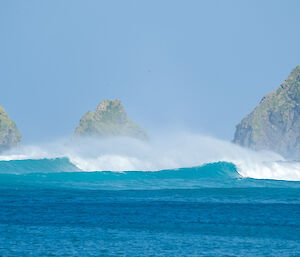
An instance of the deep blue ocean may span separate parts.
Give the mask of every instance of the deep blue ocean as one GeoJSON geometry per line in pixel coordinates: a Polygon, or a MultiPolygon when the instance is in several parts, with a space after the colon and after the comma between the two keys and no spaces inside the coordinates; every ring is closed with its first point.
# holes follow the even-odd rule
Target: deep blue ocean
{"type": "Polygon", "coordinates": [[[210,163],[197,167],[149,172],[141,171],[107,172],[84,172],[80,170],[66,158],[51,159],[0,161],[0,256],[300,256],[300,181],[260,180],[241,177],[234,163],[224,162],[210,163]]]}

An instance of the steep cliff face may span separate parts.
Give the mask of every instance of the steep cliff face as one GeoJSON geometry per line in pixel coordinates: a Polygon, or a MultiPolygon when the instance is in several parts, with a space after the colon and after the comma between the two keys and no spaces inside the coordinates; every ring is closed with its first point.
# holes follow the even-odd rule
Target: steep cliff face
{"type": "Polygon", "coordinates": [[[256,108],[237,125],[234,138],[234,142],[243,146],[251,148],[255,150],[270,150],[276,152],[289,159],[300,159],[300,65],[295,68],[284,82],[275,90],[264,97],[256,108]]]}
{"type": "Polygon", "coordinates": [[[90,111],[84,115],[81,119],[79,124],[75,131],[74,136],[94,136],[101,137],[122,136],[131,137],[144,140],[147,140],[148,138],[147,132],[128,118],[121,101],[117,100],[104,100],[99,104],[97,108],[94,112],[90,111]]]}
{"type": "Polygon", "coordinates": [[[21,134],[18,130],[16,125],[9,117],[1,105],[0,107],[0,151],[6,150],[12,147],[19,145],[21,142],[21,134]]]}

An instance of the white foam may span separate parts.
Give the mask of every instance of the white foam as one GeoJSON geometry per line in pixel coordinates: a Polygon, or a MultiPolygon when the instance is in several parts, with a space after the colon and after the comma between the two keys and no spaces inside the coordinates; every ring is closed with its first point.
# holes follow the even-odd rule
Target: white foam
{"type": "Polygon", "coordinates": [[[124,138],[116,138],[103,140],[89,139],[83,139],[76,141],[64,141],[48,144],[36,146],[24,146],[7,152],[0,156],[0,160],[33,159],[68,157],[73,164],[83,171],[115,171],[119,172],[132,170],[145,171],[155,171],[165,169],[170,169],[197,166],[207,163],[222,161],[232,162],[237,165],[238,171],[241,176],[259,179],[267,179],[290,180],[300,181],[300,163],[296,162],[287,162],[280,156],[276,154],[268,152],[256,152],[240,147],[229,142],[198,134],[184,133],[170,133],[155,137],[149,142],[143,142],[132,139],[124,138]]]}

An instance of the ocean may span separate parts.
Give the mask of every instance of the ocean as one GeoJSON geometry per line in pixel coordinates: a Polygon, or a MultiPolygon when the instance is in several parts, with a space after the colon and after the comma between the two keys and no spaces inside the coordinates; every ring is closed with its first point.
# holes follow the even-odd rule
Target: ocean
{"type": "Polygon", "coordinates": [[[169,138],[165,137],[153,142],[143,143],[133,141],[111,140],[94,144],[94,141],[76,144],[62,144],[38,146],[25,146],[21,149],[3,153],[0,157],[0,256],[253,256],[300,256],[300,162],[289,162],[274,154],[250,151],[223,141],[195,135],[181,136],[169,138]]]}
{"type": "Polygon", "coordinates": [[[0,161],[0,256],[300,256],[300,182],[279,180],[243,178],[239,173],[234,163],[227,162],[217,162],[195,167],[157,171],[85,172],[80,170],[67,158],[33,159],[0,161]]]}

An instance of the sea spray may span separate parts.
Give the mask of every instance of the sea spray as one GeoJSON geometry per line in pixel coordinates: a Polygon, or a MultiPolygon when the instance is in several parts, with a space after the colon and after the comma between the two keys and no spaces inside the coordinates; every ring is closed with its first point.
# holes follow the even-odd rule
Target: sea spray
{"type": "MultiPolygon", "coordinates": [[[[246,177],[259,179],[300,180],[300,164],[297,162],[287,162],[280,156],[274,153],[268,152],[255,152],[241,147],[226,141],[202,135],[189,133],[168,133],[152,137],[151,141],[145,142],[128,138],[112,138],[100,140],[95,138],[82,138],[75,141],[66,140],[49,144],[39,145],[28,145],[7,152],[0,157],[2,161],[45,159],[67,158],[73,166],[54,166],[50,165],[48,172],[76,171],[75,169],[82,171],[111,171],[115,172],[134,171],[156,171],[170,169],[177,169],[187,167],[197,167],[209,163],[224,162],[233,163],[242,177],[246,177]]],[[[42,166],[39,171],[38,164],[35,166],[34,171],[30,168],[23,168],[23,171],[29,171],[36,172],[45,170],[42,166]]],[[[64,159],[59,159],[60,164],[64,159]]]]}

